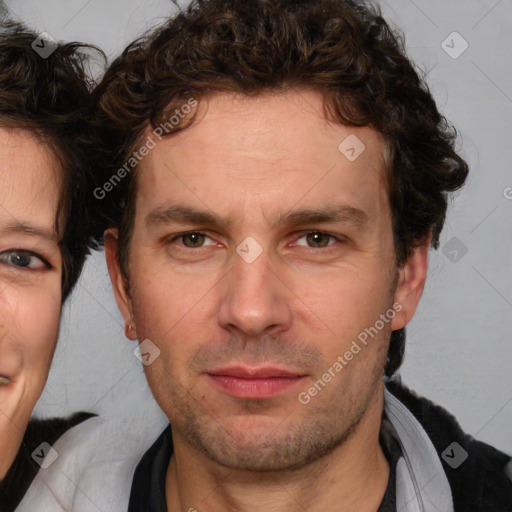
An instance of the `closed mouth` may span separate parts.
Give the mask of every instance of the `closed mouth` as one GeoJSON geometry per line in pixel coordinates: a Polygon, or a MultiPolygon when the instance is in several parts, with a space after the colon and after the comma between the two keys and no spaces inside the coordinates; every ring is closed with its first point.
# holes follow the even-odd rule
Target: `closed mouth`
{"type": "Polygon", "coordinates": [[[9,384],[13,381],[11,379],[3,375],[0,375],[0,385],[4,385],[9,384]]]}
{"type": "Polygon", "coordinates": [[[253,368],[237,366],[235,367],[230,367],[209,371],[208,374],[216,376],[222,376],[246,379],[253,379],[284,378],[298,378],[304,376],[303,374],[296,373],[286,370],[274,367],[267,367],[253,368]]]}

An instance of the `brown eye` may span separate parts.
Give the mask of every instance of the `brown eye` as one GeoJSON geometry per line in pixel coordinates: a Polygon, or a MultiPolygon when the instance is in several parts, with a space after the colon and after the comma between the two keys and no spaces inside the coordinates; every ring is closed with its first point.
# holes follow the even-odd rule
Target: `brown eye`
{"type": "Polygon", "coordinates": [[[305,243],[298,243],[298,245],[306,246],[315,249],[322,249],[333,244],[330,242],[336,238],[332,235],[330,235],[321,231],[311,231],[299,237],[299,241],[305,240],[305,243]]]}
{"type": "Polygon", "coordinates": [[[187,233],[189,234],[182,235],[183,243],[186,247],[193,248],[198,248],[202,246],[205,240],[206,236],[201,233],[187,233]]]}
{"type": "Polygon", "coordinates": [[[330,239],[334,238],[333,236],[322,232],[311,232],[306,235],[306,239],[309,246],[315,248],[322,248],[327,247],[330,243],[330,239]]]}

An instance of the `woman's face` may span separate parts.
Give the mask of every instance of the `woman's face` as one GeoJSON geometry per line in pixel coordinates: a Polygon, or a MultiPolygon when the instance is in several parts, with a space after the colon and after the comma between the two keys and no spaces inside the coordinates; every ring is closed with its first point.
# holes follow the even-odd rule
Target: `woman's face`
{"type": "Polygon", "coordinates": [[[4,477],[18,450],[33,409],[45,385],[58,334],[61,308],[61,284],[62,262],[55,225],[59,188],[57,177],[58,162],[48,148],[29,132],[19,129],[0,128],[0,454],[0,479],[4,477]]]}

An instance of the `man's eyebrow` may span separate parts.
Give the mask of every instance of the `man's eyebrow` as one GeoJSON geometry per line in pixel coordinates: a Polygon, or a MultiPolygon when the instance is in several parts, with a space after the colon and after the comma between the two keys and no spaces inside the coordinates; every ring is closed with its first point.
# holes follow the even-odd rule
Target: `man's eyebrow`
{"type": "Polygon", "coordinates": [[[30,224],[14,222],[8,224],[4,227],[0,229],[0,234],[7,235],[15,233],[19,233],[48,240],[52,242],[58,242],[58,237],[55,231],[37,227],[30,224]]]}
{"type": "MultiPolygon", "coordinates": [[[[291,211],[281,215],[275,224],[277,226],[295,226],[320,223],[351,223],[362,229],[368,222],[368,216],[363,210],[347,205],[340,206],[334,206],[317,209],[303,209],[291,211]]],[[[202,224],[229,228],[232,223],[209,211],[196,209],[181,205],[174,205],[164,209],[159,208],[151,212],[146,216],[145,221],[146,226],[149,227],[160,224],[165,224],[174,222],[179,223],[202,224]]]]}
{"type": "Polygon", "coordinates": [[[351,223],[362,229],[368,222],[368,216],[363,210],[347,205],[330,206],[320,209],[302,209],[289,212],[283,215],[278,222],[278,225],[288,225],[292,226],[321,223],[351,223]]]}
{"type": "Polygon", "coordinates": [[[225,221],[214,213],[204,210],[199,210],[186,206],[178,205],[174,205],[167,208],[158,208],[152,211],[146,216],[145,221],[146,226],[149,227],[156,225],[170,223],[174,222],[179,223],[202,224],[206,224],[216,226],[228,226],[229,223],[225,221]]]}

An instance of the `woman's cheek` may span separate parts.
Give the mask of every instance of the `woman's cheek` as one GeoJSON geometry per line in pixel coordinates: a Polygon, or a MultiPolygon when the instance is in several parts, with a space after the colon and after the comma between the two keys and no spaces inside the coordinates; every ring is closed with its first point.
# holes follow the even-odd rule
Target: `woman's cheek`
{"type": "Polygon", "coordinates": [[[61,311],[61,295],[59,286],[58,291],[45,289],[35,292],[21,314],[22,318],[21,326],[26,326],[22,331],[26,365],[26,381],[31,386],[30,394],[40,394],[45,384],[58,337],[61,311]]]}

